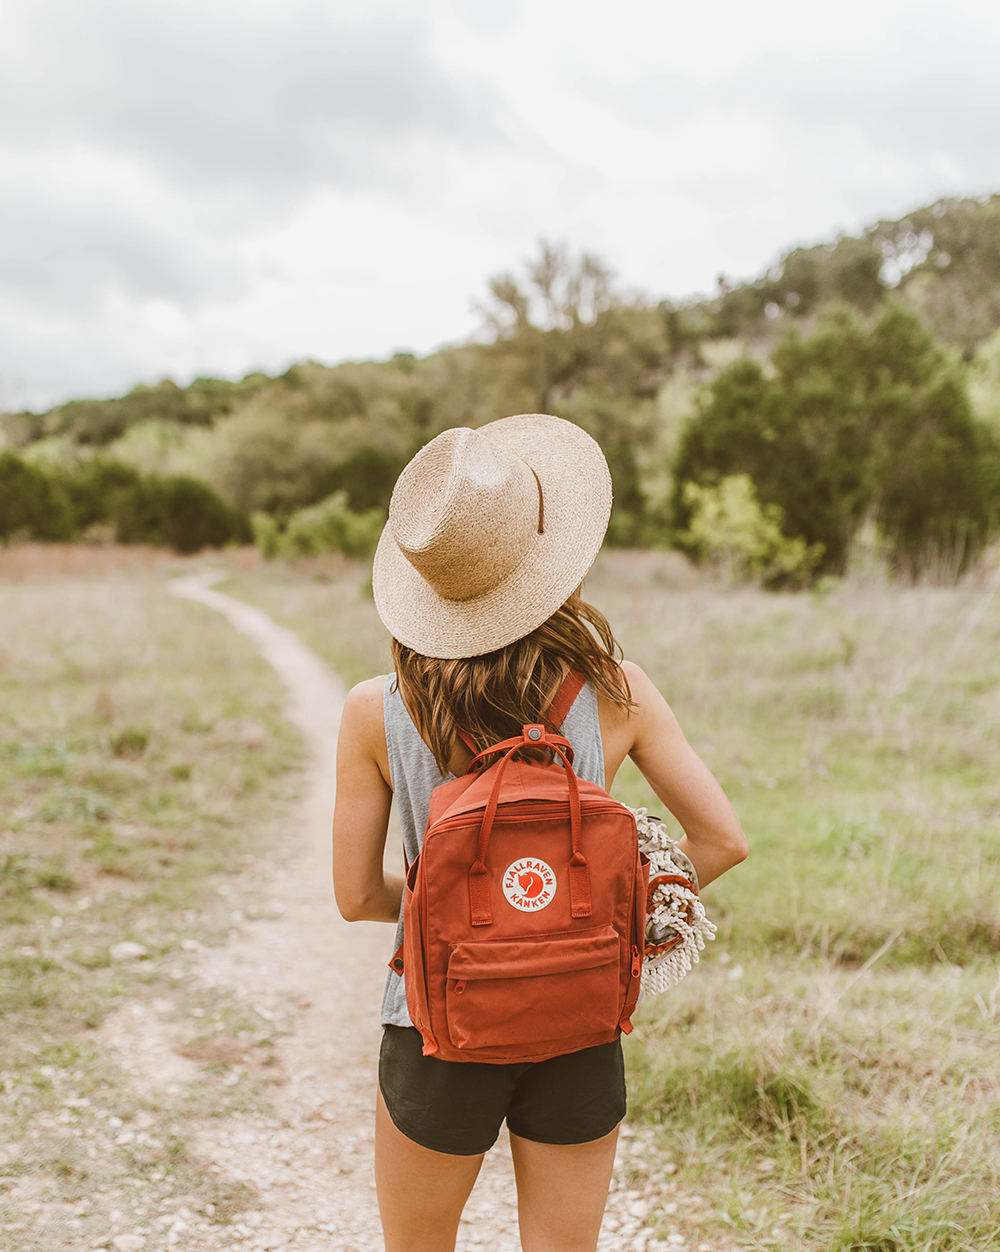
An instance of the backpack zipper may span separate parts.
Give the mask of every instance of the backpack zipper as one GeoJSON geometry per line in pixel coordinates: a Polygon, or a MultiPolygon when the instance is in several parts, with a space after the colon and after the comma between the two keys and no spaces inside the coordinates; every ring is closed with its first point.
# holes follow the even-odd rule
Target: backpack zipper
{"type": "MultiPolygon", "coordinates": [[[[514,824],[520,821],[535,818],[547,818],[551,820],[560,820],[561,814],[552,814],[551,805],[561,803],[557,801],[549,801],[546,807],[536,806],[525,807],[508,816],[501,816],[499,810],[494,820],[494,824],[514,824]]],[[[469,814],[477,811],[473,809],[433,824],[428,830],[438,831],[471,824],[469,814]]],[[[590,813],[628,811],[625,806],[603,802],[588,802],[582,799],[580,808],[590,813]]]]}

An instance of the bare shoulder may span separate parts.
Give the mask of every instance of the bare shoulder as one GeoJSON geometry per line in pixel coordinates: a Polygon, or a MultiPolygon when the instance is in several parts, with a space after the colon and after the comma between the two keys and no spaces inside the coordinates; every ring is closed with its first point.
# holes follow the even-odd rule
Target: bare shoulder
{"type": "Polygon", "coordinates": [[[643,737],[643,728],[648,718],[648,712],[654,700],[661,699],[655,687],[640,666],[626,660],[620,664],[634,707],[630,710],[598,693],[598,709],[605,760],[605,775],[610,785],[625,758],[630,755],[643,737]]]}
{"type": "Polygon", "coordinates": [[[349,704],[353,707],[359,708],[382,702],[386,675],[379,675],[358,683],[349,690],[345,699],[345,707],[349,704]]]}
{"type": "Polygon", "coordinates": [[[629,693],[634,707],[630,710],[602,699],[602,719],[606,714],[610,725],[635,725],[640,722],[653,710],[661,710],[665,704],[664,698],[646,672],[637,663],[627,660],[623,660],[620,667],[628,685],[629,693]]]}
{"type": "Polygon", "coordinates": [[[349,728],[352,733],[361,736],[374,735],[383,736],[384,732],[383,698],[385,679],[384,674],[361,682],[350,689],[345,698],[341,723],[342,729],[349,728]]]}
{"type": "Polygon", "coordinates": [[[654,698],[662,699],[660,693],[646,673],[639,665],[632,661],[623,658],[620,666],[628,683],[632,699],[640,709],[654,698]]]}
{"type": "Polygon", "coordinates": [[[374,762],[387,785],[391,787],[383,707],[385,675],[366,680],[356,685],[347,693],[342,713],[338,746],[338,768],[348,767],[348,763],[374,762]]]}

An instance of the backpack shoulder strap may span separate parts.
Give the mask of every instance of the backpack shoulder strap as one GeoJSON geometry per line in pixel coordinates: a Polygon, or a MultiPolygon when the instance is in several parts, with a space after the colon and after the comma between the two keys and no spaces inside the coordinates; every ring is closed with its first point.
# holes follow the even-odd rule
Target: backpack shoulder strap
{"type": "Polygon", "coordinates": [[[586,677],[580,670],[571,669],[556,695],[544,719],[557,730],[560,728],[573,703],[582,689],[586,682],[586,677]]]}
{"type": "MultiPolygon", "coordinates": [[[[543,719],[556,730],[560,729],[566,715],[586,682],[586,676],[579,670],[570,670],[557,693],[548,711],[543,719]]],[[[470,735],[464,729],[457,729],[457,735],[474,756],[478,753],[478,748],[470,735]]]]}

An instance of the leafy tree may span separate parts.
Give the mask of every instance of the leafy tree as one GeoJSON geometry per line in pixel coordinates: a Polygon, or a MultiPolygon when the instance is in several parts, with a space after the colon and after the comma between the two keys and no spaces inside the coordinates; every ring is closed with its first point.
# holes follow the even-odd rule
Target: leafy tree
{"type": "Polygon", "coordinates": [[[94,524],[104,522],[114,515],[117,503],[121,497],[136,488],[142,476],[132,467],[106,457],[93,457],[79,462],[70,468],[54,470],[53,476],[65,491],[72,505],[76,528],[82,532],[94,524]]]}
{"type": "Polygon", "coordinates": [[[626,547],[640,547],[648,541],[650,528],[646,498],[643,491],[633,449],[627,442],[620,442],[605,450],[613,484],[613,507],[606,540],[611,546],[626,547]]]}
{"type": "Polygon", "coordinates": [[[808,339],[790,332],[774,350],[770,372],[747,357],[720,371],[681,441],[675,466],[674,517],[681,532],[690,529],[692,506],[685,484],[712,485],[733,474],[749,474],[763,503],[781,506],[789,533],[824,547],[823,570],[842,571],[852,538],[866,514],[876,514],[899,566],[915,574],[927,553],[948,551],[962,566],[984,545],[993,522],[990,482],[996,460],[995,444],[975,419],[955,367],[911,312],[890,304],[870,328],[848,308],[829,314],[808,339]]]}
{"type": "Polygon", "coordinates": [[[65,491],[59,483],[51,480],[41,469],[27,463],[12,452],[0,453],[0,540],[20,535],[35,540],[63,541],[72,539],[76,533],[72,505],[65,491]]]}
{"type": "Polygon", "coordinates": [[[669,321],[657,310],[636,299],[628,300],[613,290],[610,272],[594,257],[586,252],[574,258],[567,249],[542,241],[538,258],[526,265],[523,279],[508,272],[490,280],[490,299],[482,310],[487,325],[497,338],[484,355],[484,362],[524,391],[530,399],[529,411],[557,413],[580,388],[595,389],[608,397],[652,398],[667,369],[672,345],[669,321]]]}
{"type": "Polygon", "coordinates": [[[249,538],[249,528],[244,518],[204,484],[188,477],[179,476],[148,476],[127,487],[115,501],[112,516],[117,540],[122,543],[144,543],[156,546],[168,546],[183,554],[190,554],[204,547],[220,547],[232,541],[243,541],[249,538]]]}
{"type": "Polygon", "coordinates": [[[410,454],[394,454],[375,447],[363,446],[354,454],[319,476],[318,487],[324,498],[337,492],[343,492],[351,509],[359,513],[373,509],[386,513],[396,479],[410,458],[410,454]]]}
{"type": "Polygon", "coordinates": [[[925,325],[942,340],[959,345],[969,354],[1000,325],[1000,195],[975,199],[945,199],[915,211],[898,220],[874,222],[856,237],[841,235],[831,242],[789,250],[767,272],[747,282],[731,284],[721,277],[715,299],[693,301],[679,311],[683,321],[703,337],[774,337],[778,314],[793,320],[816,312],[831,302],[843,301],[870,315],[890,292],[918,313],[925,325]]]}

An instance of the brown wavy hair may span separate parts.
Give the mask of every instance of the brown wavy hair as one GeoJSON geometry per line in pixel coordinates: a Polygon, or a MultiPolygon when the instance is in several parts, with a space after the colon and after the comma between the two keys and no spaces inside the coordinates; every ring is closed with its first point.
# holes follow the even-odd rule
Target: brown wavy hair
{"type": "Polygon", "coordinates": [[[581,670],[599,694],[630,713],[635,708],[627,680],[616,658],[623,655],[605,616],[574,592],[560,608],[530,634],[494,652],[475,657],[450,660],[425,657],[393,639],[392,648],[397,684],[407,708],[430,747],[442,773],[447,773],[458,729],[465,731],[480,750],[503,739],[519,734],[526,723],[541,723],[569,669],[581,670]]]}

